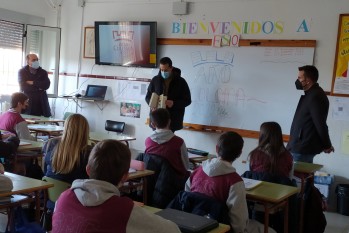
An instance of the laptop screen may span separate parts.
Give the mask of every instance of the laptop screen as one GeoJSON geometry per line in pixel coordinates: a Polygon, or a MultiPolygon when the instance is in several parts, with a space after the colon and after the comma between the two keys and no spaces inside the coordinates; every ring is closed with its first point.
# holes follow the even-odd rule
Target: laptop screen
{"type": "Polygon", "coordinates": [[[104,100],[106,94],[107,86],[93,85],[88,85],[86,91],[85,96],[83,97],[90,98],[99,98],[104,100]]]}

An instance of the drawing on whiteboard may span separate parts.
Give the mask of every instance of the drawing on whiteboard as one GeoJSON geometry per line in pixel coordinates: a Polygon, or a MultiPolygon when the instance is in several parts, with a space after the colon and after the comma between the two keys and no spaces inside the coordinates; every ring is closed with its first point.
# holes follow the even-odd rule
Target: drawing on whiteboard
{"type": "Polygon", "coordinates": [[[260,124],[266,121],[275,121],[280,124],[284,133],[289,132],[290,126],[298,100],[302,93],[297,91],[294,87],[294,83],[297,73],[297,67],[302,65],[313,64],[314,48],[246,46],[236,48],[230,47],[214,48],[209,46],[159,45],[159,54],[165,55],[170,54],[173,58],[174,66],[182,69],[182,76],[186,79],[191,92],[192,104],[185,109],[184,122],[196,124],[255,130],[259,130],[260,124]]]}

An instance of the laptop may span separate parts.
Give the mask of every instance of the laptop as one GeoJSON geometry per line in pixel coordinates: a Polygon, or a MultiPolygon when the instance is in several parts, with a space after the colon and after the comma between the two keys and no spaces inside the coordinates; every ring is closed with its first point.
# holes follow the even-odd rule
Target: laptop
{"type": "Polygon", "coordinates": [[[106,93],[107,89],[107,86],[93,85],[88,85],[84,96],[80,97],[83,99],[90,100],[104,100],[105,98],[106,93]]]}
{"type": "Polygon", "coordinates": [[[155,214],[160,216],[177,224],[178,227],[180,228],[181,232],[188,233],[204,233],[209,231],[214,228],[218,227],[219,223],[216,220],[197,215],[178,210],[167,208],[155,213],[155,214]]]}

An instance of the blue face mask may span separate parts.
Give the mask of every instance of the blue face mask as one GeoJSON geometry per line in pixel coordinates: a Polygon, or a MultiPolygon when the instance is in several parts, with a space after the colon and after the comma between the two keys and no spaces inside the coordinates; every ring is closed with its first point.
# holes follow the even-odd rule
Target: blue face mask
{"type": "Polygon", "coordinates": [[[166,79],[170,76],[170,72],[161,71],[161,76],[165,79],[166,79]]]}
{"type": "Polygon", "coordinates": [[[35,69],[38,69],[40,65],[39,62],[40,61],[34,61],[33,63],[32,61],[31,67],[35,69]]]}

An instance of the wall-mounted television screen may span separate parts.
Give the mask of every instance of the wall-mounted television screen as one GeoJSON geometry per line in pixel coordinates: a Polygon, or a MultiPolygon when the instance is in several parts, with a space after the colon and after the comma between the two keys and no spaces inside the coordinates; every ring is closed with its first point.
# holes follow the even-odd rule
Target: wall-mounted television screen
{"type": "Polygon", "coordinates": [[[111,22],[107,22],[95,21],[95,63],[101,65],[109,65],[128,66],[143,67],[156,68],[157,66],[156,50],[157,28],[157,22],[123,22],[119,21],[111,22]]]}

